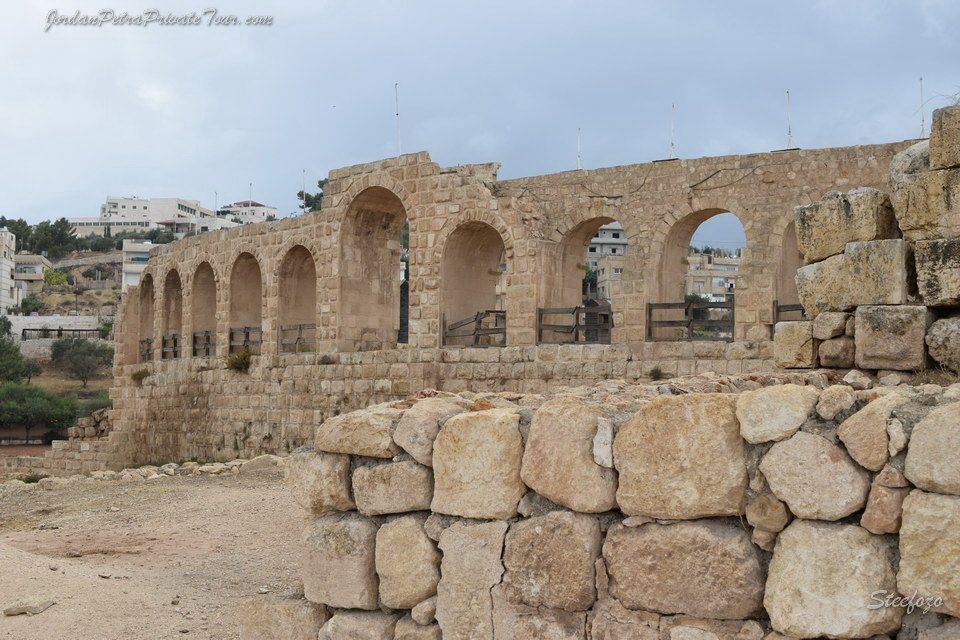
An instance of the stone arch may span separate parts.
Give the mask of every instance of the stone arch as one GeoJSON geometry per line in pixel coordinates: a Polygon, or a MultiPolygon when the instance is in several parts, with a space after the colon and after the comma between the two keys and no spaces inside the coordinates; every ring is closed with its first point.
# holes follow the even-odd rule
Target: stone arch
{"type": "Polygon", "coordinates": [[[379,186],[370,186],[360,192],[351,202],[346,211],[340,230],[340,301],[339,324],[342,340],[360,350],[373,350],[393,347],[397,343],[401,314],[401,243],[403,227],[407,219],[407,210],[402,201],[393,191],[379,186]]]}
{"type": "MultiPolygon", "coordinates": [[[[506,311],[505,269],[507,262],[507,249],[501,233],[492,225],[472,219],[458,225],[445,240],[441,255],[440,286],[441,314],[445,325],[466,319],[481,311],[495,310],[506,311]]],[[[453,338],[446,340],[446,344],[468,344],[473,342],[467,338],[453,338]]]]}
{"type": "Polygon", "coordinates": [[[298,244],[290,248],[285,254],[280,264],[278,276],[279,306],[278,310],[279,330],[279,346],[281,352],[311,352],[316,350],[317,305],[317,278],[316,263],[313,255],[305,246],[298,244]]]}
{"type": "Polygon", "coordinates": [[[217,295],[218,279],[211,264],[207,261],[201,261],[194,270],[191,282],[191,291],[190,298],[191,308],[193,355],[206,355],[211,349],[215,351],[215,337],[217,329],[217,295]]]}
{"type": "Polygon", "coordinates": [[[165,339],[181,339],[183,326],[183,290],[182,283],[179,273],[176,269],[170,269],[164,280],[163,301],[162,334],[165,339]]]}
{"type": "Polygon", "coordinates": [[[235,346],[246,346],[258,353],[262,334],[262,308],[263,304],[261,267],[257,259],[251,252],[243,251],[236,257],[231,269],[229,290],[230,296],[229,304],[230,350],[235,346]]]}
{"type": "Polygon", "coordinates": [[[154,324],[155,312],[155,294],[152,274],[144,273],[138,288],[138,315],[139,321],[138,342],[139,361],[148,361],[153,359],[154,324]]]}
{"type": "Polygon", "coordinates": [[[797,271],[804,263],[803,256],[799,249],[795,225],[795,221],[791,219],[783,231],[780,246],[780,258],[778,262],[778,274],[776,292],[776,300],[778,305],[799,304],[799,299],[795,277],[797,271]]]}

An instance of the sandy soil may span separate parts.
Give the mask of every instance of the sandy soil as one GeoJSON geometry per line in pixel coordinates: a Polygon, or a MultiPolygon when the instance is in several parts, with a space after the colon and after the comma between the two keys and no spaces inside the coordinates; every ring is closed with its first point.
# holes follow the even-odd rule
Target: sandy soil
{"type": "Polygon", "coordinates": [[[51,448],[50,445],[2,445],[0,448],[0,457],[7,456],[33,456],[42,457],[51,448]]]}
{"type": "Polygon", "coordinates": [[[0,610],[18,604],[55,600],[57,604],[35,616],[0,617],[0,638],[5,640],[195,638],[225,639],[238,637],[237,603],[265,589],[274,594],[289,593],[299,589],[296,544],[302,526],[300,509],[293,503],[277,474],[252,476],[179,477],[137,482],[84,481],[54,488],[6,491],[0,486],[0,610]]]}

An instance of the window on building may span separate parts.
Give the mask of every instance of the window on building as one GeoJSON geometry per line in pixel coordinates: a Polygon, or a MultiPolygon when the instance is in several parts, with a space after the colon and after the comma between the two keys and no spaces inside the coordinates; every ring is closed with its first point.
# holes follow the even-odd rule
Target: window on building
{"type": "Polygon", "coordinates": [[[592,246],[589,247],[589,252],[592,253],[596,253],[598,247],[592,246]]]}

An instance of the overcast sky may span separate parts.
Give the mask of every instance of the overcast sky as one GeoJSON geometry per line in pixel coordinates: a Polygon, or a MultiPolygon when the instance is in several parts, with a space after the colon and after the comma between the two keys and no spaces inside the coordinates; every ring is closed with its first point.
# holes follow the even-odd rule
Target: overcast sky
{"type": "MultiPolygon", "coordinates": [[[[199,199],[206,207],[246,198],[252,181],[254,198],[293,213],[304,170],[309,186],[333,168],[395,155],[394,82],[400,83],[403,150],[427,150],[440,165],[500,161],[503,179],[576,168],[577,129],[581,127],[584,168],[650,161],[669,156],[671,103],[676,103],[677,152],[683,158],[770,150],[786,147],[785,89],[791,89],[794,144],[806,148],[876,143],[920,136],[919,75],[924,76],[928,113],[960,89],[960,2],[948,0],[809,2],[467,1],[222,1],[219,15],[273,16],[273,26],[55,26],[45,33],[49,11],[97,13],[102,5],[23,0],[5,3],[0,11],[0,214],[35,221],[63,216],[96,215],[107,194],[199,199]]],[[[150,7],[177,14],[204,11],[203,2],[105,0],[104,7],[136,15],[150,7]]],[[[714,240],[731,242],[737,232],[720,225],[714,240]]]]}

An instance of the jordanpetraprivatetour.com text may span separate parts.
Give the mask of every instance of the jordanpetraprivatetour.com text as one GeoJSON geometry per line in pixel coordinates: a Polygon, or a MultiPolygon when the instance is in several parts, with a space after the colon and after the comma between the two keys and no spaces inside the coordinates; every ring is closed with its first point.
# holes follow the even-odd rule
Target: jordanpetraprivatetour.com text
{"type": "Polygon", "coordinates": [[[44,31],[48,32],[55,27],[129,27],[196,26],[219,27],[244,26],[272,26],[274,22],[273,16],[240,16],[222,13],[213,7],[199,11],[180,13],[164,12],[157,9],[149,9],[139,13],[103,9],[95,13],[86,13],[78,11],[71,13],[62,13],[55,9],[47,13],[44,31]]]}

